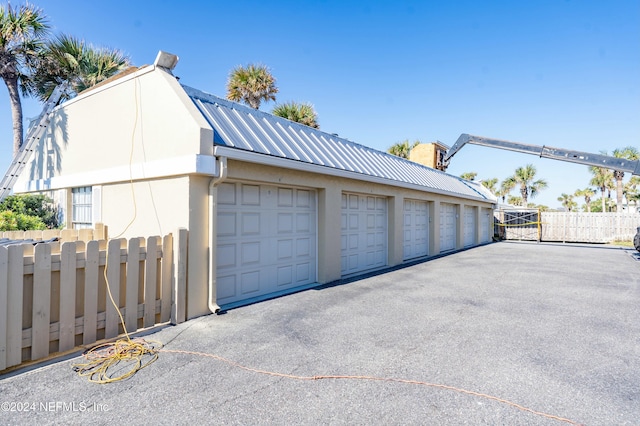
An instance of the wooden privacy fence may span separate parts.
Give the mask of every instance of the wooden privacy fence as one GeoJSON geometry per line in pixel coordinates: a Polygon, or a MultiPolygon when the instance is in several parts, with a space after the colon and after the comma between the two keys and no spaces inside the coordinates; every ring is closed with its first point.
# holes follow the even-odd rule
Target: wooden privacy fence
{"type": "Polygon", "coordinates": [[[56,229],[50,230],[12,231],[0,231],[0,239],[6,238],[12,240],[47,240],[57,238],[61,241],[79,241],[104,240],[108,239],[108,235],[107,227],[103,224],[97,223],[93,229],[66,229],[60,230],[56,229]]]}
{"type": "Polygon", "coordinates": [[[120,310],[128,333],[161,323],[185,321],[185,304],[187,239],[187,229],[180,229],[175,233],[160,237],[80,241],[0,246],[0,371],[27,361],[41,360],[54,353],[68,351],[79,346],[92,344],[100,340],[113,338],[125,332],[116,308],[120,310]],[[112,303],[107,290],[107,282],[116,306],[112,303]]]}
{"type": "Polygon", "coordinates": [[[598,243],[607,243],[613,241],[627,241],[632,240],[640,224],[640,214],[634,213],[597,213],[575,212],[539,212],[535,209],[501,209],[494,212],[496,228],[496,233],[501,239],[516,240],[551,241],[598,243]]]}
{"type": "Polygon", "coordinates": [[[603,243],[614,241],[627,241],[632,240],[640,224],[640,215],[627,213],[605,213],[567,212],[543,212],[541,216],[542,220],[542,241],[584,242],[603,243]]]}

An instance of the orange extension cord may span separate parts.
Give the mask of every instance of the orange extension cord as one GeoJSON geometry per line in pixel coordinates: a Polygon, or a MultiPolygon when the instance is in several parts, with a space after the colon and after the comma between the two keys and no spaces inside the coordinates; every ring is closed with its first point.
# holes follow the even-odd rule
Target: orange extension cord
{"type": "Polygon", "coordinates": [[[467,390],[446,385],[414,380],[370,376],[348,375],[325,375],[303,376],[274,372],[252,368],[214,354],[200,352],[180,350],[160,349],[160,352],[199,356],[211,358],[228,364],[234,367],[254,373],[297,380],[312,381],[330,379],[341,379],[391,382],[423,386],[448,390],[494,401],[507,405],[532,414],[572,425],[580,425],[582,424],[569,419],[534,410],[504,399],[483,393],[467,390]]]}

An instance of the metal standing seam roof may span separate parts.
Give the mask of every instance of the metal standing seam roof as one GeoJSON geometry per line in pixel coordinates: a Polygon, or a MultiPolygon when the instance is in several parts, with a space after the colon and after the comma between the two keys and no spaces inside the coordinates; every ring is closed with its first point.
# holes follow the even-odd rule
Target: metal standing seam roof
{"type": "Polygon", "coordinates": [[[478,183],[464,180],[460,178],[345,139],[337,136],[212,95],[187,86],[182,86],[214,130],[214,144],[315,165],[328,167],[354,173],[354,179],[358,179],[358,174],[390,180],[390,185],[394,182],[423,186],[425,190],[434,189],[454,195],[485,199],[493,202],[497,200],[488,190],[478,183]]]}

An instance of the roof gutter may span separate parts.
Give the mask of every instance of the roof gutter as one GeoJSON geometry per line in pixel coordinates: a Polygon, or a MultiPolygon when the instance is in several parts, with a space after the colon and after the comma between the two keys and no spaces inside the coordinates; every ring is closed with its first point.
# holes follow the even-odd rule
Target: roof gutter
{"type": "Polygon", "coordinates": [[[217,263],[216,258],[217,236],[217,198],[218,186],[227,179],[227,159],[225,156],[215,157],[219,165],[219,176],[211,179],[209,185],[208,197],[209,205],[208,211],[209,235],[209,266],[208,289],[208,308],[213,313],[218,313],[221,309],[217,302],[217,263]]]}

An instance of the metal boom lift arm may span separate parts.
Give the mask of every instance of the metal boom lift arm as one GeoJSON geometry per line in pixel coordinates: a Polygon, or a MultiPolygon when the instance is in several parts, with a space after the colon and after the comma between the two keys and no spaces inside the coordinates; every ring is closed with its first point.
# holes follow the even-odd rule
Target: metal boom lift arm
{"type": "Polygon", "coordinates": [[[629,172],[636,176],[640,175],[640,161],[636,160],[630,160],[599,154],[594,154],[551,147],[533,145],[516,142],[501,140],[466,134],[461,134],[453,146],[447,152],[444,158],[445,165],[448,165],[450,160],[466,143],[536,155],[542,158],[546,158],[586,165],[605,168],[625,172],[629,172]]]}

